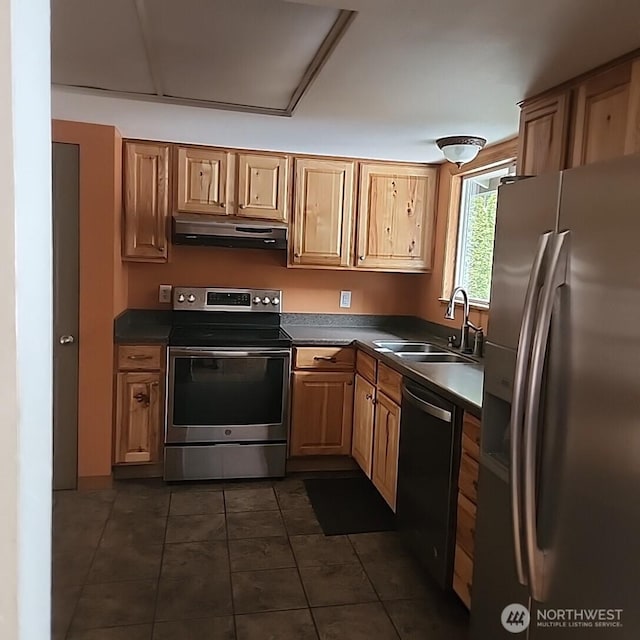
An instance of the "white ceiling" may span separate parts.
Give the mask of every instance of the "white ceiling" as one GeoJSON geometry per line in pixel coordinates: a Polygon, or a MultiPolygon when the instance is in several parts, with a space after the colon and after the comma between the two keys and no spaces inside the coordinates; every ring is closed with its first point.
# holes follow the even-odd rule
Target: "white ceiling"
{"type": "MultiPolygon", "coordinates": [[[[304,7],[284,0],[259,0],[261,14],[250,0],[223,0],[245,9],[219,12],[213,25],[188,9],[214,0],[147,0],[146,7],[163,6],[162,19],[151,11],[153,30],[159,34],[161,80],[175,91],[210,98],[218,88],[227,92],[227,99],[245,101],[256,95],[272,104],[282,104],[294,76],[300,73],[302,57],[317,48],[319,35],[335,17],[337,9],[351,9],[359,12],[291,118],[284,118],[98,98],[59,89],[54,90],[53,116],[118,124],[125,136],[158,137],[187,142],[282,149],[408,160],[439,161],[442,157],[433,140],[437,137],[456,134],[482,135],[492,142],[511,136],[517,131],[518,101],[640,46],[640,3],[636,0],[539,0],[535,3],[494,0],[309,0],[304,7]],[[298,54],[280,59],[275,71],[262,63],[264,58],[274,59],[273,42],[298,54]],[[309,12],[300,23],[279,20],[287,3],[309,12]],[[181,64],[204,73],[180,74],[181,64]],[[265,8],[281,5],[275,21],[265,8]],[[262,51],[256,43],[256,34],[270,47],[262,51]],[[219,87],[211,87],[208,71],[214,72],[219,87]],[[225,46],[215,46],[219,37],[225,46]]],[[[82,75],[84,84],[150,92],[155,91],[131,0],[53,0],[54,79],[62,84],[82,75]],[[56,30],[67,29],[71,23],[77,26],[56,53],[56,30]]]]}
{"type": "Polygon", "coordinates": [[[287,111],[308,68],[341,14],[340,9],[273,0],[112,0],[52,0],[52,81],[57,84],[126,92],[249,107],[287,111]]]}

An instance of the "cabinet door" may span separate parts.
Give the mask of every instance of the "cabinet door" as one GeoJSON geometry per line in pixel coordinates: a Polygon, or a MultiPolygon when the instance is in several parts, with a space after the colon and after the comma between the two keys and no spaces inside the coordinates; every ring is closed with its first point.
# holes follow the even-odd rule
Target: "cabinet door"
{"type": "Polygon", "coordinates": [[[117,397],[115,447],[115,464],[156,462],[160,459],[161,439],[161,423],[160,372],[138,373],[125,372],[117,374],[117,397]]]}
{"type": "Polygon", "coordinates": [[[288,199],[289,161],[288,156],[238,154],[238,215],[284,222],[288,217],[288,199]]]}
{"type": "Polygon", "coordinates": [[[229,158],[229,153],[225,151],[216,149],[201,149],[180,147],[178,151],[177,190],[177,211],[185,212],[223,215],[227,212],[228,196],[228,186],[227,177],[229,158]]]}
{"type": "Polygon", "coordinates": [[[317,159],[295,159],[295,180],[292,243],[292,265],[303,265],[337,267],[349,267],[352,263],[354,204],[354,178],[355,162],[317,159]]]}
{"type": "Polygon", "coordinates": [[[356,374],[354,389],[354,403],[353,428],[351,454],[367,476],[371,479],[372,471],[373,439],[374,425],[375,387],[361,376],[356,374]]]}
{"type": "Polygon", "coordinates": [[[162,262],[167,261],[167,219],[169,208],[169,145],[126,142],[124,149],[124,221],[123,260],[162,262]]]}
{"type": "Polygon", "coordinates": [[[294,372],[290,442],[290,456],[313,455],[348,455],[351,450],[351,441],[353,406],[353,373],[321,372],[294,372]]]}
{"type": "Polygon", "coordinates": [[[618,157],[630,152],[628,148],[629,124],[635,114],[629,113],[632,102],[632,63],[626,63],[592,77],[581,84],[577,92],[574,138],[573,143],[572,166],[575,167],[618,157]]]}
{"type": "Polygon", "coordinates": [[[519,142],[517,165],[517,173],[521,175],[536,175],[549,171],[558,171],[566,168],[567,147],[568,143],[569,99],[569,93],[565,92],[560,94],[539,100],[523,106],[520,117],[519,142]]]}
{"type": "Polygon", "coordinates": [[[400,407],[382,393],[377,393],[376,403],[372,474],[373,483],[391,508],[395,511],[398,467],[400,414],[400,407]]]}
{"type": "Polygon", "coordinates": [[[435,213],[435,194],[437,170],[431,167],[361,164],[357,232],[357,255],[356,266],[360,268],[405,271],[428,271],[432,265],[435,213]]]}

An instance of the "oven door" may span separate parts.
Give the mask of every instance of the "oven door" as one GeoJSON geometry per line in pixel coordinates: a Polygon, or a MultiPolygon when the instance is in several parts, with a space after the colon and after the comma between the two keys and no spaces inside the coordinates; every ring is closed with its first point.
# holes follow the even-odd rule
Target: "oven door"
{"type": "Polygon", "coordinates": [[[288,420],[288,397],[291,351],[283,349],[245,349],[241,350],[170,347],[168,351],[166,431],[164,440],[167,444],[190,443],[286,441],[288,420]]]}

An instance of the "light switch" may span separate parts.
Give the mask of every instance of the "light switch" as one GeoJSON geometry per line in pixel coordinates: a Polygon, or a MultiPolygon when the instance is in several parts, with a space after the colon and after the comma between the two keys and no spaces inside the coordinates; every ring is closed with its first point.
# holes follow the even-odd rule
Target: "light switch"
{"type": "Polygon", "coordinates": [[[343,308],[350,308],[351,306],[351,291],[341,291],[340,296],[340,307],[343,308]]]}
{"type": "Polygon", "coordinates": [[[160,303],[171,303],[172,289],[172,285],[159,285],[159,291],[158,298],[160,303]]]}

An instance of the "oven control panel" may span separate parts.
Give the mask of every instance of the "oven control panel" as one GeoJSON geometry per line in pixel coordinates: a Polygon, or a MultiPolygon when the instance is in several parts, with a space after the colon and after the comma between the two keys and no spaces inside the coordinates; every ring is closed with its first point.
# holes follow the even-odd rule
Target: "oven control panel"
{"type": "Polygon", "coordinates": [[[213,311],[252,312],[261,312],[280,313],[282,308],[282,292],[277,290],[219,288],[205,287],[173,287],[173,310],[213,311]]]}

